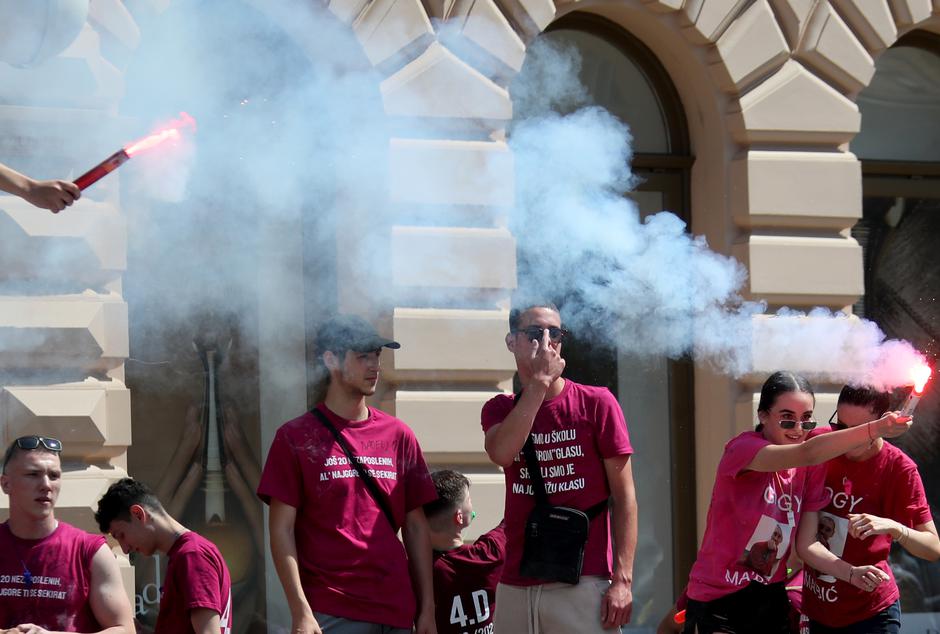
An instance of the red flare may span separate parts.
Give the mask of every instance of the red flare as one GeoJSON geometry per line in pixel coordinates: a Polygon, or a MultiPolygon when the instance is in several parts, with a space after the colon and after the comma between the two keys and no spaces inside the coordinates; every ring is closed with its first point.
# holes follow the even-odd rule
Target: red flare
{"type": "Polygon", "coordinates": [[[192,132],[196,132],[196,121],[185,112],[181,112],[179,118],[172,121],[156,132],[125,147],[112,155],[82,175],[75,179],[75,183],[82,191],[119,167],[133,156],[141,152],[155,147],[169,140],[178,140],[181,136],[181,130],[189,128],[192,132]]]}

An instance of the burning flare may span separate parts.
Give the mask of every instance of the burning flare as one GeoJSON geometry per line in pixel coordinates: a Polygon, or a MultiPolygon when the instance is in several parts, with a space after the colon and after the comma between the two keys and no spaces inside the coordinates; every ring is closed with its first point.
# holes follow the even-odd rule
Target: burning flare
{"type": "Polygon", "coordinates": [[[928,364],[924,363],[913,368],[911,377],[914,385],[912,390],[901,410],[901,416],[912,416],[917,405],[924,392],[926,386],[932,374],[932,370],[928,364]]]}
{"type": "Polygon", "coordinates": [[[188,114],[182,111],[178,118],[170,122],[161,129],[146,137],[126,146],[77,178],[74,182],[82,191],[119,167],[133,156],[139,153],[153,148],[169,140],[178,140],[181,136],[181,130],[189,128],[192,132],[196,132],[196,121],[188,114]]]}

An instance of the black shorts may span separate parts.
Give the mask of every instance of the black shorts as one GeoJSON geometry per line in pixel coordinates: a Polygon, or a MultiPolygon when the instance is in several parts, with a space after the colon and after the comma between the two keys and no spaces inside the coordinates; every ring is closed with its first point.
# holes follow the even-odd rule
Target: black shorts
{"type": "Polygon", "coordinates": [[[752,582],[742,589],[713,601],[701,602],[689,598],[687,606],[684,634],[711,634],[715,633],[738,634],[790,634],[789,603],[787,593],[783,582],[768,585],[752,582]]]}

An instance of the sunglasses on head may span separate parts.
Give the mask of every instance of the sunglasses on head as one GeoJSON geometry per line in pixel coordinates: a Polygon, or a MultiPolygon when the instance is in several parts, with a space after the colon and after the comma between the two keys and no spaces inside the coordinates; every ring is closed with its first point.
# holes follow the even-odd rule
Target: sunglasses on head
{"type": "Polygon", "coordinates": [[[515,333],[523,333],[528,340],[533,341],[541,340],[543,336],[543,331],[548,330],[550,340],[557,343],[561,341],[568,335],[568,331],[563,328],[557,327],[550,327],[530,326],[525,328],[515,330],[515,333]]]}
{"type": "Polygon", "coordinates": [[[19,449],[28,451],[38,449],[40,445],[50,452],[62,452],[62,444],[60,440],[54,438],[32,435],[30,436],[24,436],[16,439],[15,444],[19,449]]]}
{"type": "Polygon", "coordinates": [[[38,449],[42,445],[46,450],[57,453],[62,452],[62,444],[60,440],[52,438],[32,435],[18,438],[7,448],[3,461],[3,468],[6,469],[6,465],[10,460],[16,448],[25,451],[30,451],[38,449]]]}
{"type": "Polygon", "coordinates": [[[791,419],[780,419],[779,424],[780,428],[786,430],[792,430],[799,424],[803,430],[808,431],[813,429],[817,426],[817,422],[814,420],[798,421],[791,419]]]}

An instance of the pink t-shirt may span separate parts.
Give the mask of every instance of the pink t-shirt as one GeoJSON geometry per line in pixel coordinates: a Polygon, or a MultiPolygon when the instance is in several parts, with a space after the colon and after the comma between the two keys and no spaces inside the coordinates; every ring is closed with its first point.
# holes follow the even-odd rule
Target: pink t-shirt
{"type": "Polygon", "coordinates": [[[819,516],[820,541],[835,554],[852,565],[874,565],[888,574],[889,580],[881,584],[872,592],[864,592],[845,582],[820,573],[807,566],[804,578],[803,604],[805,613],[812,619],[830,627],[840,628],[871,617],[887,608],[899,598],[899,591],[887,560],[892,541],[891,535],[880,535],[861,540],[848,535],[848,514],[866,513],[891,519],[911,528],[929,522],[932,518],[921,478],[913,461],[895,446],[885,443],[881,451],[865,461],[853,461],[842,455],[829,462],[826,480],[826,504],[819,516]]]}
{"type": "Polygon", "coordinates": [[[220,629],[222,634],[230,634],[232,630],[232,604],[230,576],[222,555],[214,544],[197,533],[190,530],[179,537],[169,551],[165,582],[154,634],[178,634],[193,633],[190,611],[197,608],[208,608],[220,614],[220,629]]]}
{"type": "Polygon", "coordinates": [[[761,472],[744,469],[761,449],[771,443],[760,433],[748,430],[727,443],[717,471],[702,544],[690,574],[688,596],[699,601],[711,601],[739,590],[753,581],[765,584],[783,581],[786,576],[786,561],[802,512],[819,510],[826,502],[824,488],[825,466],[804,467],[772,472],[761,472]]]}
{"type": "Polygon", "coordinates": [[[396,531],[403,524],[407,513],[438,497],[415,435],[404,422],[371,407],[366,421],[350,421],[336,416],[321,403],[318,407],[331,420],[386,495],[397,525],[394,529],[331,434],[311,412],[284,424],[277,432],[269,452],[257,494],[267,504],[274,498],[297,509],[295,532],[302,586],[312,610],[333,616],[403,628],[411,628],[417,612],[405,551],[396,531]]]}
{"type": "MultiPolygon", "coordinates": [[[[607,388],[581,385],[566,379],[562,392],[556,397],[543,402],[534,420],[532,432],[550,504],[585,510],[611,496],[603,460],[633,453],[621,407],[607,388]]],[[[523,548],[525,522],[536,504],[524,457],[521,451],[505,471],[506,486],[505,513],[507,540],[506,562],[501,579],[502,583],[519,586],[537,585],[544,582],[522,576],[519,572],[523,548]]],[[[592,519],[584,554],[582,574],[610,577],[612,565],[609,513],[605,510],[592,519]]],[[[481,416],[484,433],[503,421],[515,405],[515,395],[498,395],[484,405],[481,416]]]]}
{"type": "Polygon", "coordinates": [[[438,634],[471,634],[475,632],[485,632],[492,622],[495,606],[495,590],[503,569],[506,545],[505,525],[502,521],[498,526],[480,537],[472,544],[467,544],[451,550],[434,552],[433,572],[437,630],[438,634]]]}
{"type": "Polygon", "coordinates": [[[31,623],[56,631],[96,632],[102,629],[92,612],[89,601],[93,557],[106,542],[103,536],[90,534],[59,520],[56,530],[47,537],[36,540],[21,539],[13,535],[5,521],[0,527],[0,628],[11,628],[20,624],[31,623]],[[27,570],[31,579],[26,579],[27,570]]]}

